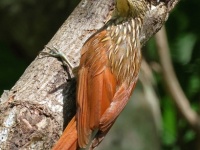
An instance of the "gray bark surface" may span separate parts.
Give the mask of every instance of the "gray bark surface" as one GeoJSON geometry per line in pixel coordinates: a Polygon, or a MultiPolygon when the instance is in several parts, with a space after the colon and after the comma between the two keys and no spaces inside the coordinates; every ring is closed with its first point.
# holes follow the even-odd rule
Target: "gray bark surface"
{"type": "MultiPolygon", "coordinates": [[[[33,149],[37,150],[44,149],[50,149],[62,133],[63,128],[75,113],[75,91],[76,83],[74,79],[68,80],[69,76],[74,77],[71,70],[66,71],[61,62],[54,58],[45,56],[40,54],[36,58],[28,67],[20,78],[10,91],[5,91],[0,99],[0,150],[19,149],[33,149]]],[[[78,66],[80,57],[80,50],[85,41],[95,32],[105,24],[108,20],[113,9],[114,0],[82,0],[77,7],[60,28],[47,45],[49,48],[56,48],[64,53],[73,65],[73,67],[78,66]]],[[[166,5],[162,3],[148,12],[145,18],[143,31],[141,35],[141,43],[143,44],[159,30],[167,19],[169,13],[178,1],[179,0],[173,0],[166,5]]],[[[46,48],[42,51],[48,51],[46,48]]]]}

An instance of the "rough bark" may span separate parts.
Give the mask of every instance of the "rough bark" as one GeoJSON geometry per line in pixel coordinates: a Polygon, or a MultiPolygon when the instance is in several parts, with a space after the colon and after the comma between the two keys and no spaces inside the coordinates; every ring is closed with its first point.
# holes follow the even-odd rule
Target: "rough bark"
{"type": "MultiPolygon", "coordinates": [[[[63,128],[75,113],[75,80],[73,79],[68,80],[69,76],[73,77],[72,70],[67,70],[71,73],[67,73],[66,69],[62,67],[62,63],[56,59],[51,57],[46,57],[43,55],[39,55],[28,67],[20,78],[10,91],[5,91],[0,100],[0,149],[4,150],[15,149],[50,149],[62,133],[63,128]]],[[[66,54],[66,55],[74,67],[78,66],[80,55],[79,53],[82,46],[89,36],[105,24],[109,17],[113,8],[114,0],[82,0],[78,6],[64,23],[47,45],[50,47],[55,47],[66,54]]],[[[143,44],[159,30],[167,19],[170,11],[171,11],[179,0],[171,0],[166,4],[162,3],[148,12],[145,18],[143,31],[141,35],[141,43],[143,44]]],[[[45,48],[44,51],[48,51],[45,48]]]]}

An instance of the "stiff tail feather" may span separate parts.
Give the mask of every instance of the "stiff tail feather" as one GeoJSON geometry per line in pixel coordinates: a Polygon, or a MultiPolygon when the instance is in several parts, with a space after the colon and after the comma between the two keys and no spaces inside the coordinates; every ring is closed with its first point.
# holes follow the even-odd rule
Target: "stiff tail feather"
{"type": "Polygon", "coordinates": [[[52,150],[77,150],[78,148],[77,138],[77,134],[76,123],[75,118],[74,116],[64,131],[62,135],[55,145],[54,146],[52,150]]]}

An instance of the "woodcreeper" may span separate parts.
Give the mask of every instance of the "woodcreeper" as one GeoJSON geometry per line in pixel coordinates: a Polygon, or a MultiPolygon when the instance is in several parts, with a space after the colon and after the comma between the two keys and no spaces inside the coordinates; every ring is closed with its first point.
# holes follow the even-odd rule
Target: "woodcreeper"
{"type": "Polygon", "coordinates": [[[76,101],[77,105],[76,115],[72,119],[66,128],[63,134],[53,149],[56,150],[76,150],[80,148],[85,148],[89,145],[91,150],[98,146],[114,123],[116,119],[127,103],[135,87],[137,81],[141,63],[142,56],[141,55],[141,47],[139,38],[145,14],[150,8],[150,6],[153,1],[147,0],[116,0],[115,4],[115,8],[113,12],[112,17],[101,29],[94,34],[86,41],[81,50],[81,57],[77,80],[78,80],[77,87],[76,101]],[[95,133],[94,137],[91,136],[95,133]]]}

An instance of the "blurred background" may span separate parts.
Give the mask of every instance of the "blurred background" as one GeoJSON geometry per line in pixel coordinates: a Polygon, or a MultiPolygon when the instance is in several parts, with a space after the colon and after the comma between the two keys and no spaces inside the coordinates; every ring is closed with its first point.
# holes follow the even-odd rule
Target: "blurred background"
{"type": "MultiPolygon", "coordinates": [[[[143,47],[143,55],[153,76],[152,80],[153,86],[145,86],[148,81],[141,77],[141,81],[139,82],[131,100],[121,116],[119,118],[108,136],[98,149],[109,150],[107,149],[132,150],[199,150],[200,137],[199,133],[194,131],[177,109],[165,86],[161,72],[161,68],[154,37],[143,47]]],[[[42,1],[36,0],[1,0],[0,3],[0,94],[5,90],[9,90],[19,78],[27,67],[34,59],[52,37],[68,16],[79,2],[81,0],[57,0],[59,1],[49,0],[42,1]]],[[[190,1],[182,0],[171,14],[166,24],[166,28],[173,66],[179,82],[193,109],[198,113],[200,104],[200,26],[200,1],[190,1]]]]}

